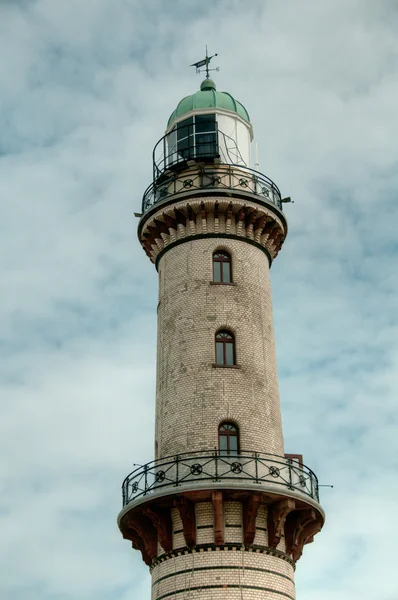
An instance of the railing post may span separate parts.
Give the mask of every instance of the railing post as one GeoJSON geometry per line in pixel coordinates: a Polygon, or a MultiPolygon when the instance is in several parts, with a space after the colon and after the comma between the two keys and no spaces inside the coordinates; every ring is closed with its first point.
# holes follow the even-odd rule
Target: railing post
{"type": "Polygon", "coordinates": [[[273,204],[278,204],[275,201],[275,199],[273,183],[271,182],[270,188],[271,198],[273,204]]]}
{"type": "Polygon", "coordinates": [[[216,448],[215,453],[215,481],[218,481],[218,452],[216,448]]]}
{"type": "Polygon", "coordinates": [[[289,477],[289,489],[293,489],[292,480],[292,467],[293,463],[291,459],[288,458],[287,461],[288,461],[289,477]]]}
{"type": "Polygon", "coordinates": [[[175,486],[178,486],[179,484],[179,456],[177,455],[175,456],[176,470],[176,477],[175,486]]]}
{"type": "Polygon", "coordinates": [[[144,495],[148,494],[147,493],[148,485],[147,478],[148,466],[147,463],[144,467],[144,471],[145,475],[144,480],[144,495]]]}
{"type": "Polygon", "coordinates": [[[256,483],[258,483],[258,454],[259,453],[255,452],[255,475],[256,483]]]}
{"type": "Polygon", "coordinates": [[[166,160],[166,136],[164,136],[163,141],[163,169],[165,170],[167,167],[168,166],[166,160]]]}

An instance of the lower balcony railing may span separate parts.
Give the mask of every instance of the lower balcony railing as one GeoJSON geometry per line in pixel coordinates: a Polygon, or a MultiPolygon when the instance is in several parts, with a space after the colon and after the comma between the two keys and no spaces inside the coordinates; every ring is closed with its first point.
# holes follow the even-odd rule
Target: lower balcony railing
{"type": "Polygon", "coordinates": [[[146,496],[165,488],[184,486],[190,486],[194,484],[215,483],[220,482],[233,485],[240,484],[244,489],[244,483],[272,486],[282,492],[284,488],[301,493],[319,502],[319,491],[317,478],[311,469],[288,458],[270,454],[251,452],[241,452],[235,455],[221,455],[217,450],[181,454],[156,460],[138,467],[126,477],[122,485],[123,507],[142,496],[146,496]]]}

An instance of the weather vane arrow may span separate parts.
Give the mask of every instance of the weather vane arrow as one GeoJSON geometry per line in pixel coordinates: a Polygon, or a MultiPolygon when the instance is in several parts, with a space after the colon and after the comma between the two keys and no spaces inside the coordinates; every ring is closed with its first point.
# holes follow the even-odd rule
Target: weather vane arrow
{"type": "Polygon", "coordinates": [[[206,47],[206,55],[205,59],[202,60],[192,64],[189,66],[194,66],[196,69],[196,73],[200,73],[204,71],[200,68],[205,67],[206,74],[206,78],[209,78],[209,72],[212,71],[219,71],[219,66],[214,69],[209,69],[209,64],[212,58],[219,55],[217,53],[211,56],[208,56],[207,44],[206,47]]]}

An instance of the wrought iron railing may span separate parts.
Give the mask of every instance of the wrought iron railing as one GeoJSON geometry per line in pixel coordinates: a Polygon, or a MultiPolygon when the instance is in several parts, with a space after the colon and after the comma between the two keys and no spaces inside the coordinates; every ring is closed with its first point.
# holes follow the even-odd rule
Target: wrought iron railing
{"type": "Polygon", "coordinates": [[[266,484],[280,491],[284,488],[301,493],[319,502],[319,489],[317,477],[311,469],[288,458],[275,455],[253,452],[241,452],[235,455],[222,455],[217,451],[204,451],[200,452],[186,453],[159,459],[138,467],[127,476],[122,485],[123,506],[142,496],[150,495],[162,489],[167,493],[166,488],[173,488],[181,486],[191,486],[198,483],[202,487],[205,482],[213,483],[240,484],[244,483],[261,485],[266,484]]]}
{"type": "Polygon", "coordinates": [[[167,171],[146,189],[142,202],[142,213],[147,212],[153,205],[176,195],[198,190],[202,193],[216,193],[224,190],[254,194],[263,202],[272,204],[282,210],[282,197],[279,189],[273,181],[259,172],[241,165],[227,164],[202,164],[185,169],[181,172],[175,172],[167,171]]]}

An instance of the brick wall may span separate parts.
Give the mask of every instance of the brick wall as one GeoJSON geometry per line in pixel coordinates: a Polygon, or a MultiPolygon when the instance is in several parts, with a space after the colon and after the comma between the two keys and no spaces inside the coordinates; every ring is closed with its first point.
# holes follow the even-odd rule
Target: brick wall
{"type": "Polygon", "coordinates": [[[224,420],[231,420],[240,427],[240,449],[283,455],[283,443],[275,353],[271,295],[268,260],[264,252],[242,240],[205,238],[191,240],[169,249],[159,260],[159,291],[156,423],[157,457],[218,447],[218,424],[224,420]],[[215,368],[215,334],[221,327],[231,330],[236,338],[236,357],[239,368],[215,368]],[[212,254],[217,249],[225,249],[231,254],[234,285],[212,285],[212,254]]]}

